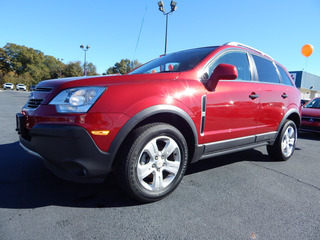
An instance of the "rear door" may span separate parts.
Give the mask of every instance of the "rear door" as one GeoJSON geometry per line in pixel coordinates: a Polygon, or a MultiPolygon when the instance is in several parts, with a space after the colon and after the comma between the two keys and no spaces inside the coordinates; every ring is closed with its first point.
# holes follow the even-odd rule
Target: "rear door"
{"type": "Polygon", "coordinates": [[[280,123],[283,118],[287,108],[288,104],[288,86],[281,83],[280,81],[279,72],[274,62],[270,60],[260,56],[252,55],[256,67],[257,75],[258,79],[254,79],[259,82],[260,102],[260,112],[257,121],[257,134],[269,133],[276,131],[280,123]]]}

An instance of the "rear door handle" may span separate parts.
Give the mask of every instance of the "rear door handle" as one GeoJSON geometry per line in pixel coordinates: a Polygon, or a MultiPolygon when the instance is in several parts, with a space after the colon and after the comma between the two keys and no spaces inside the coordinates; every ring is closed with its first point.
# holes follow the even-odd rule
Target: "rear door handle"
{"type": "Polygon", "coordinates": [[[289,96],[285,93],[283,93],[282,95],[282,99],[283,97],[284,99],[288,97],[289,96]]]}
{"type": "Polygon", "coordinates": [[[252,99],[255,99],[259,97],[259,95],[254,93],[255,92],[251,93],[252,94],[248,96],[252,99]]]}

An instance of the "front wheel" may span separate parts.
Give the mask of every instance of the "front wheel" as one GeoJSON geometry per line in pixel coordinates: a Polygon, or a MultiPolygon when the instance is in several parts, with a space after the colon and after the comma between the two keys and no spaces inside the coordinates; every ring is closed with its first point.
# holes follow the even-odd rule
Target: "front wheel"
{"type": "Polygon", "coordinates": [[[281,161],[285,161],[289,159],[293,154],[295,147],[297,139],[297,128],[294,122],[290,120],[286,120],[286,121],[283,127],[274,144],[272,145],[267,146],[267,150],[269,155],[275,160],[281,161]]]}
{"type": "Polygon", "coordinates": [[[120,180],[126,192],[130,194],[132,197],[141,202],[153,202],[162,199],[171,193],[178,186],[182,179],[186,170],[188,155],[188,151],[187,144],[184,137],[178,129],[166,123],[153,123],[141,127],[133,131],[128,140],[122,155],[122,163],[119,169],[120,180]]]}

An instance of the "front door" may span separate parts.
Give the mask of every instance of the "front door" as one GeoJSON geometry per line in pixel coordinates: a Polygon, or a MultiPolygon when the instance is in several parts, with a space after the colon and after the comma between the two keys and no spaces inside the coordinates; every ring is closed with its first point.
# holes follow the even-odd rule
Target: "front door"
{"type": "Polygon", "coordinates": [[[247,53],[240,51],[228,51],[217,57],[208,67],[208,76],[210,76],[218,64],[225,63],[235,65],[238,71],[238,78],[235,80],[220,80],[217,85],[215,90],[211,92],[207,91],[207,100],[205,118],[205,122],[203,134],[205,143],[209,143],[228,140],[229,142],[236,141],[243,141],[244,145],[255,141],[254,136],[256,132],[257,119],[259,115],[259,107],[260,103],[259,96],[259,87],[257,83],[251,81],[251,73],[247,53]]]}

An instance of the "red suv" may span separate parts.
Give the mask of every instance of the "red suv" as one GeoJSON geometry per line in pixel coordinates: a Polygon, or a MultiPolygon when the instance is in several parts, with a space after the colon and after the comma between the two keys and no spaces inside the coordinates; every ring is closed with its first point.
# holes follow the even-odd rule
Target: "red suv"
{"type": "Polygon", "coordinates": [[[39,82],[21,113],[17,114],[17,130],[20,136],[21,146],[29,152],[43,158],[45,163],[57,176],[74,181],[87,182],[100,182],[104,180],[111,169],[115,169],[117,178],[126,191],[137,200],[144,202],[156,201],[168,195],[179,185],[186,170],[187,164],[225,154],[266,145],[269,155],[276,160],[288,160],[294,152],[297,136],[297,130],[300,125],[300,94],[284,67],[262,52],[244,45],[232,42],[221,46],[199,48],[168,54],[145,64],[126,75],[70,78],[39,82]]]}

